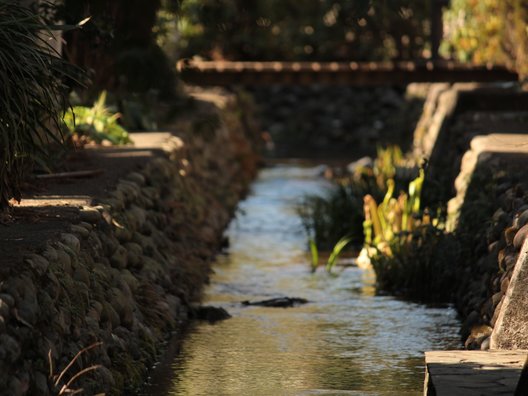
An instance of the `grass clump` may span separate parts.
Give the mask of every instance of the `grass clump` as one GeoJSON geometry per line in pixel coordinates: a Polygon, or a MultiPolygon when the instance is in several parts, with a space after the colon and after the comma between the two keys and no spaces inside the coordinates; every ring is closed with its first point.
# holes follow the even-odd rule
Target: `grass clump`
{"type": "Polygon", "coordinates": [[[60,132],[62,123],[62,113],[67,101],[64,80],[73,77],[73,72],[50,45],[52,33],[36,12],[14,1],[5,0],[0,2],[0,138],[0,209],[8,208],[11,197],[20,200],[20,184],[35,162],[45,165],[49,157],[50,143],[62,145],[64,141],[60,132]]]}

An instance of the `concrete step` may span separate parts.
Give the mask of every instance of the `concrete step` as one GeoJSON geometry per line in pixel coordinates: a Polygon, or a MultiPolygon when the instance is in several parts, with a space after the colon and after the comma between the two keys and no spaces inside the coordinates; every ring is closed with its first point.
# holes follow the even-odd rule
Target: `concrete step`
{"type": "Polygon", "coordinates": [[[525,381],[519,381],[521,377],[526,378],[524,367],[528,354],[528,350],[515,350],[511,351],[503,350],[473,351],[461,350],[453,351],[435,351],[425,352],[426,368],[426,377],[424,387],[424,396],[476,396],[509,395],[525,395],[526,389],[521,389],[525,381]]]}

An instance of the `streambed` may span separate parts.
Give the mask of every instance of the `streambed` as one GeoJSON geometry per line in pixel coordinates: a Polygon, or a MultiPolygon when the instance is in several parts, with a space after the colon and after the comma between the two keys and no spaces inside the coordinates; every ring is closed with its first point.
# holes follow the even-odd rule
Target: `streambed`
{"type": "Polygon", "coordinates": [[[156,394],[181,395],[422,395],[423,371],[423,350],[459,348],[459,323],[453,308],[432,308],[387,296],[376,296],[373,273],[352,267],[336,270],[336,277],[321,271],[311,274],[305,240],[300,221],[295,212],[295,204],[306,194],[321,194],[332,186],[318,175],[317,168],[307,168],[295,165],[278,165],[263,170],[253,185],[251,195],[239,205],[239,213],[226,232],[231,244],[226,255],[220,255],[214,267],[215,272],[206,291],[204,305],[222,306],[232,315],[231,319],[211,325],[205,322],[194,323],[180,351],[163,371],[165,377],[156,388],[156,394]],[[302,297],[311,303],[291,308],[275,308],[255,306],[243,306],[241,302],[267,299],[281,296],[302,297]]]}

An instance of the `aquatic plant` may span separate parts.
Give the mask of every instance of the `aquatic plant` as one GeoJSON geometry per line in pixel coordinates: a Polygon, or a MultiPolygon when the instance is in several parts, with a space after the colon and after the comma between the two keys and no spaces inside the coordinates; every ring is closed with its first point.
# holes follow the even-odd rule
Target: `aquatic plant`
{"type": "Polygon", "coordinates": [[[365,244],[362,257],[367,256],[376,274],[377,284],[380,289],[424,301],[446,301],[450,299],[454,283],[454,266],[460,250],[454,237],[445,232],[443,223],[438,216],[433,216],[426,210],[421,209],[421,192],[425,177],[425,171],[421,168],[419,176],[410,183],[407,193],[401,193],[398,198],[393,198],[394,182],[390,179],[388,183],[389,188],[382,202],[378,204],[372,196],[368,195],[364,197],[365,209],[365,220],[364,224],[365,244]]]}
{"type": "Polygon", "coordinates": [[[340,255],[347,245],[352,241],[352,237],[345,236],[340,239],[333,248],[331,253],[326,264],[325,268],[327,272],[331,272],[333,267],[335,266],[340,255]]]}
{"type": "Polygon", "coordinates": [[[317,246],[314,240],[313,239],[309,239],[309,245],[311,256],[311,268],[312,272],[315,272],[319,264],[319,255],[317,246]]]}
{"type": "MultiPolygon", "coordinates": [[[[325,270],[330,273],[337,262],[339,257],[347,245],[353,240],[351,237],[345,236],[340,239],[336,244],[331,251],[325,266],[325,270]]],[[[319,252],[317,247],[314,241],[310,238],[309,243],[311,258],[311,271],[314,272],[316,271],[319,265],[319,252]]]]}
{"type": "Polygon", "coordinates": [[[301,219],[304,230],[308,237],[319,251],[330,251],[339,239],[344,235],[349,235],[354,243],[358,246],[362,246],[363,238],[361,225],[363,220],[362,205],[362,197],[368,190],[364,186],[357,184],[350,184],[338,183],[335,188],[330,191],[324,196],[306,196],[297,207],[297,212],[301,219]]]}
{"type": "Polygon", "coordinates": [[[391,196],[397,188],[407,188],[408,177],[401,177],[404,172],[400,172],[406,162],[400,148],[396,146],[389,146],[384,148],[380,146],[377,150],[377,155],[372,167],[364,166],[356,168],[353,174],[335,180],[336,186],[324,196],[306,196],[298,207],[297,211],[302,221],[303,227],[309,239],[313,242],[319,251],[331,251],[344,235],[350,238],[349,244],[360,247],[363,243],[364,237],[363,232],[364,210],[363,197],[367,194],[377,200],[382,198],[387,194],[387,190],[392,187],[391,196]]]}

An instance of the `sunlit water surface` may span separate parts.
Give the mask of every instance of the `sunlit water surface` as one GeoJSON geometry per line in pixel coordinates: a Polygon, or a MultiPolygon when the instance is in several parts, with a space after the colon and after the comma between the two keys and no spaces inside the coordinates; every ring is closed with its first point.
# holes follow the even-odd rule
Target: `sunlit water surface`
{"type": "Polygon", "coordinates": [[[294,207],[305,194],[321,194],[330,187],[324,179],[316,176],[315,169],[284,165],[263,170],[253,186],[250,196],[240,204],[240,211],[227,232],[231,244],[227,255],[219,257],[211,283],[207,290],[204,304],[224,307],[234,317],[213,325],[201,323],[194,326],[183,345],[181,353],[173,361],[169,395],[418,395],[423,392],[423,351],[459,347],[458,323],[453,309],[431,308],[385,296],[375,296],[372,274],[356,268],[338,270],[338,276],[330,276],[322,270],[313,275],[309,271],[309,258],[306,252],[306,240],[294,207]],[[279,296],[301,297],[311,300],[309,304],[292,308],[243,307],[241,301],[266,299],[279,296]]]}

